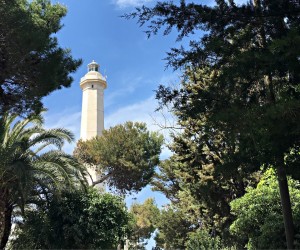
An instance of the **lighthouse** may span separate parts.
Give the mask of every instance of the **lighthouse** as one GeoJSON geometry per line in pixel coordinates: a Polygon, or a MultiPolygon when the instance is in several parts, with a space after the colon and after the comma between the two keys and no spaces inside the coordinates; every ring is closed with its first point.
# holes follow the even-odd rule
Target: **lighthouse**
{"type": "MultiPolygon", "coordinates": [[[[93,61],[88,65],[88,71],[85,76],[81,78],[80,85],[83,93],[82,96],[82,102],[81,125],[81,139],[84,141],[91,139],[96,136],[101,135],[104,128],[104,90],[107,86],[106,78],[99,72],[100,68],[99,64],[93,61]]],[[[88,170],[92,180],[89,180],[90,185],[99,178],[99,173],[97,173],[94,167],[88,168],[88,170]]]]}

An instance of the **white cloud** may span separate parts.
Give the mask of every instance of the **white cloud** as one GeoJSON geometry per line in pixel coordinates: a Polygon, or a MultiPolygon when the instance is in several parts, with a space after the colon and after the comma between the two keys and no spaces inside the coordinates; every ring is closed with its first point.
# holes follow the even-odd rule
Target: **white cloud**
{"type": "Polygon", "coordinates": [[[140,6],[147,3],[154,1],[152,0],[113,0],[113,3],[117,5],[119,8],[134,7],[140,6]]]}
{"type": "Polygon", "coordinates": [[[157,102],[153,95],[147,99],[137,103],[123,107],[117,110],[112,113],[105,116],[105,128],[109,129],[109,127],[124,123],[127,121],[140,122],[145,122],[149,130],[154,131],[159,131],[167,136],[170,133],[163,128],[165,127],[169,127],[173,126],[174,120],[171,114],[167,113],[163,114],[159,112],[155,112],[155,110],[158,106],[157,102]]]}
{"type": "MultiPolygon", "coordinates": [[[[147,128],[151,131],[159,131],[164,137],[167,144],[170,140],[170,133],[172,130],[168,129],[174,127],[175,122],[174,118],[171,114],[166,112],[162,113],[153,111],[157,108],[157,102],[153,95],[151,97],[138,103],[126,106],[119,109],[112,113],[105,116],[105,128],[107,129],[112,126],[125,123],[127,121],[139,122],[143,122],[147,124],[147,128]]],[[[171,155],[171,151],[167,148],[163,147],[161,155],[161,159],[166,159],[171,155]]]]}
{"type": "Polygon", "coordinates": [[[123,81],[118,84],[120,84],[120,88],[112,93],[111,93],[104,97],[105,108],[106,107],[108,107],[120,100],[120,97],[127,96],[130,94],[134,93],[136,90],[144,80],[142,76],[130,77],[129,78],[128,74],[123,74],[121,78],[122,80],[123,81]]]}
{"type": "Polygon", "coordinates": [[[155,109],[156,105],[157,105],[155,100],[154,97],[151,97],[147,99],[137,103],[123,107],[117,110],[110,114],[106,115],[105,116],[105,127],[108,128],[115,125],[123,123],[127,121],[132,121],[137,122],[135,121],[145,122],[149,125],[151,124],[152,126],[152,120],[150,115],[155,109]]]}
{"type": "MultiPolygon", "coordinates": [[[[138,91],[142,89],[144,85],[148,85],[153,86],[158,83],[163,85],[172,86],[172,87],[177,86],[179,81],[180,81],[180,75],[177,73],[175,73],[164,75],[159,79],[155,79],[155,78],[150,79],[142,75],[136,76],[131,75],[130,72],[125,71],[123,72],[122,72],[120,76],[121,82],[117,83],[119,84],[118,90],[111,92],[109,89],[105,94],[104,100],[105,106],[106,108],[111,106],[116,103],[121,101],[119,100],[122,98],[127,98],[128,100],[128,96],[133,95],[131,94],[136,95],[138,91]]],[[[156,107],[154,107],[153,111],[156,107]]],[[[156,85],[155,86],[154,88],[156,88],[156,85]]]]}
{"type": "MultiPolygon", "coordinates": [[[[154,112],[157,107],[157,102],[153,95],[147,99],[134,104],[125,106],[105,116],[105,128],[107,129],[112,126],[125,123],[127,121],[140,122],[144,122],[147,124],[147,128],[151,131],[157,131],[164,135],[166,142],[169,142],[169,138],[170,130],[163,128],[166,127],[172,127],[174,123],[174,119],[171,114],[166,113],[154,112]]],[[[75,136],[75,142],[80,138],[80,124],[81,114],[82,113],[70,108],[64,110],[59,113],[53,114],[46,113],[45,118],[45,122],[46,128],[65,128],[71,131],[75,136]]],[[[68,153],[72,153],[74,149],[76,143],[72,143],[70,144],[66,144],[63,149],[68,153]]],[[[166,147],[163,147],[161,158],[164,159],[169,157],[171,153],[166,147]]]]}
{"type": "MultiPolygon", "coordinates": [[[[105,113],[105,128],[126,122],[127,121],[132,121],[145,122],[150,130],[162,130],[163,127],[171,127],[174,123],[174,119],[171,114],[164,110],[161,112],[154,112],[158,107],[158,103],[154,96],[148,98],[134,104],[128,105],[116,110],[109,114],[105,113]]],[[[133,94],[135,93],[138,86],[140,86],[146,82],[150,84],[152,82],[156,82],[163,85],[173,87],[178,87],[178,82],[180,82],[180,76],[176,73],[171,74],[162,76],[159,80],[146,80],[141,76],[133,78],[127,78],[122,85],[125,88],[122,88],[115,93],[113,93],[107,96],[104,101],[106,106],[110,106],[112,102],[114,102],[122,96],[128,96],[128,93],[133,94]],[[128,81],[130,83],[128,86],[128,81]]]]}

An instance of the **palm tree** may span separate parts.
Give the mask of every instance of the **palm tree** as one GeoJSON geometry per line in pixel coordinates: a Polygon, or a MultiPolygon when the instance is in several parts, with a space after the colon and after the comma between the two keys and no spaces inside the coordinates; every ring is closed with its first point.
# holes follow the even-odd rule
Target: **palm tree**
{"type": "Polygon", "coordinates": [[[13,213],[14,209],[18,207],[23,214],[25,205],[32,204],[36,202],[46,202],[53,193],[58,193],[62,188],[81,187],[86,184],[85,177],[85,169],[71,156],[60,151],[65,141],[70,142],[74,139],[72,133],[64,129],[49,129],[47,130],[42,127],[43,121],[41,115],[34,115],[22,120],[17,120],[17,115],[5,114],[0,120],[0,249],[4,248],[8,240],[11,230],[13,213]]]}

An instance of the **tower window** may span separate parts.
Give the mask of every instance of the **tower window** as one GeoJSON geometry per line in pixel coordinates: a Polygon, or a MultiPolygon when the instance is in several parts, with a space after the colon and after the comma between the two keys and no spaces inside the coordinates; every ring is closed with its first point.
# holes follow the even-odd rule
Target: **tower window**
{"type": "Polygon", "coordinates": [[[92,88],[94,88],[94,85],[92,85],[92,88]]]}

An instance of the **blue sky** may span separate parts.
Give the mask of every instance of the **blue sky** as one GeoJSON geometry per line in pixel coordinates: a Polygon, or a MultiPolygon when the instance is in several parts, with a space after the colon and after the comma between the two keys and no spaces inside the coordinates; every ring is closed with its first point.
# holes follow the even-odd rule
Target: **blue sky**
{"type": "MultiPolygon", "coordinates": [[[[164,124],[166,119],[172,121],[171,115],[166,113],[162,115],[154,112],[157,106],[154,92],[159,84],[170,85],[177,85],[180,81],[180,72],[174,72],[170,69],[165,69],[166,63],[163,59],[171,47],[178,47],[182,43],[176,43],[176,31],[167,36],[163,36],[162,32],[148,39],[144,31],[147,27],[139,27],[136,20],[126,20],[120,16],[134,10],[134,8],[143,4],[150,6],[158,1],[151,0],[50,0],[67,6],[68,13],[62,22],[64,26],[57,36],[62,47],[71,49],[74,58],[83,58],[83,64],[73,76],[74,81],[71,87],[55,91],[43,99],[44,104],[48,111],[46,115],[46,127],[64,127],[70,129],[79,140],[80,130],[81,100],[82,92],[79,86],[80,78],[87,73],[87,64],[94,60],[100,64],[100,72],[107,77],[108,87],[105,91],[105,128],[128,121],[146,121],[150,130],[161,130],[155,123],[164,124]]],[[[74,144],[64,147],[67,152],[72,152],[74,144]]],[[[171,153],[164,149],[161,157],[166,158],[171,153]]],[[[204,0],[199,2],[213,4],[214,0],[204,0]]],[[[242,3],[246,0],[238,0],[234,2],[242,3]]],[[[162,131],[166,136],[168,131],[162,131]]],[[[189,3],[193,0],[185,0],[189,3]]]]}
{"type": "MultiPolygon", "coordinates": [[[[68,14],[63,20],[64,27],[57,35],[61,47],[70,48],[74,57],[83,59],[83,64],[73,76],[74,80],[72,86],[55,92],[44,98],[44,104],[48,111],[46,115],[46,127],[65,127],[72,131],[78,141],[80,134],[80,127],[82,92],[79,86],[80,78],[87,73],[87,64],[94,60],[100,64],[100,72],[107,77],[108,86],[105,92],[104,102],[105,106],[105,128],[128,121],[135,121],[146,122],[149,130],[161,130],[157,123],[164,124],[166,119],[171,121],[172,117],[168,114],[163,115],[153,112],[157,106],[154,91],[160,83],[169,84],[177,84],[180,74],[164,68],[166,63],[163,59],[170,47],[175,46],[176,35],[165,37],[161,35],[148,39],[142,28],[137,25],[136,20],[126,20],[120,16],[133,10],[135,6],[142,4],[153,4],[154,1],[148,0],[60,0],[59,2],[67,6],[68,14]]],[[[159,192],[153,193],[148,186],[139,193],[126,198],[126,202],[129,206],[133,202],[142,202],[149,197],[155,197],[156,203],[160,206],[169,202],[159,192]]],[[[165,147],[160,157],[166,158],[171,154],[165,147]]],[[[75,144],[64,146],[67,152],[72,153],[75,144]]],[[[151,249],[155,241],[150,240],[147,248],[151,249]]],[[[161,131],[167,136],[167,131],[161,131]]]]}
{"type": "MultiPolygon", "coordinates": [[[[78,140],[80,135],[80,127],[82,92],[79,86],[80,78],[87,73],[87,64],[94,60],[100,64],[100,70],[102,74],[107,76],[108,87],[105,91],[104,101],[105,105],[105,128],[128,121],[135,121],[146,122],[150,130],[161,130],[155,123],[164,124],[166,119],[172,120],[170,114],[163,115],[153,112],[157,106],[154,91],[160,83],[169,84],[178,83],[179,73],[175,73],[171,70],[165,70],[166,63],[163,59],[170,47],[175,46],[176,35],[165,37],[161,35],[148,39],[142,28],[137,25],[136,20],[126,20],[120,16],[131,11],[140,4],[153,4],[154,1],[122,0],[61,0],[60,2],[68,7],[68,14],[63,20],[64,27],[57,35],[61,47],[70,48],[74,57],[83,59],[83,64],[73,76],[74,81],[71,87],[54,92],[43,100],[45,107],[49,110],[46,114],[46,127],[65,127],[72,131],[78,140]]],[[[155,196],[157,204],[160,206],[168,202],[163,196],[157,193],[153,194],[148,187],[141,192],[126,199],[128,204],[134,201],[143,202],[148,196],[155,196]]],[[[66,145],[65,150],[70,153],[74,150],[74,144],[66,145]]],[[[161,157],[166,158],[171,154],[168,150],[164,149],[161,157]]],[[[166,135],[166,131],[161,131],[166,135]]]]}
{"type": "MultiPolygon", "coordinates": [[[[80,134],[80,124],[82,91],[79,86],[80,78],[87,73],[87,64],[94,60],[100,64],[100,72],[107,77],[108,87],[105,91],[105,128],[128,121],[135,121],[146,122],[150,130],[161,130],[167,137],[168,133],[155,124],[164,124],[166,121],[172,123],[172,116],[167,113],[163,115],[153,112],[157,106],[154,92],[159,84],[172,85],[179,83],[179,73],[164,69],[167,62],[163,60],[171,47],[176,47],[181,44],[175,42],[176,34],[172,33],[168,36],[157,35],[148,39],[144,31],[146,27],[139,27],[135,20],[126,20],[119,16],[134,10],[134,7],[144,4],[150,6],[157,1],[151,0],[60,0],[59,2],[67,6],[68,14],[63,20],[64,27],[57,35],[60,45],[66,48],[70,48],[74,57],[83,59],[83,64],[73,76],[74,80],[72,86],[55,92],[44,98],[44,104],[48,111],[46,115],[46,127],[64,127],[70,129],[75,135],[78,141],[80,134]]],[[[138,194],[127,198],[127,205],[135,201],[142,202],[149,197],[155,197],[157,205],[161,206],[167,202],[163,195],[151,192],[150,188],[145,188],[138,194]]],[[[165,147],[160,157],[166,158],[171,154],[165,147]]],[[[74,144],[65,146],[65,150],[70,153],[74,150],[74,144]]],[[[153,240],[151,240],[148,249],[153,245],[153,240]]],[[[211,4],[212,0],[202,1],[211,4]]]]}

